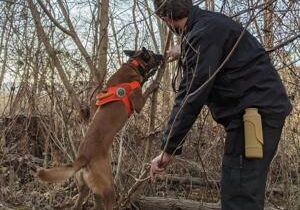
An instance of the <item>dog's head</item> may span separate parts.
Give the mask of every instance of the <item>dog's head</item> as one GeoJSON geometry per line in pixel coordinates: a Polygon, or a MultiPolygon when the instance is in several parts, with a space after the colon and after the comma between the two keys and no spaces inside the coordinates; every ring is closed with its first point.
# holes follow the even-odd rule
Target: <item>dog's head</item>
{"type": "Polygon", "coordinates": [[[153,51],[147,50],[147,49],[143,47],[142,50],[137,51],[125,50],[124,53],[128,56],[130,57],[129,62],[130,62],[137,67],[139,72],[144,79],[144,81],[148,79],[150,76],[154,75],[156,71],[160,65],[163,60],[164,57],[163,56],[159,54],[155,54],[153,51]]]}

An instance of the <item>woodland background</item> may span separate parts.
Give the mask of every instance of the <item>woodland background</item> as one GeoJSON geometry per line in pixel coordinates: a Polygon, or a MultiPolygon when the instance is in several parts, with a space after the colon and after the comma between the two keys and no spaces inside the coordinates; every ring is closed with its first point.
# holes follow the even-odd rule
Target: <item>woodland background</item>
{"type": "MultiPolygon", "coordinates": [[[[47,185],[36,181],[34,175],[37,168],[53,166],[68,162],[74,159],[78,145],[87,128],[88,121],[85,117],[85,111],[94,105],[94,92],[104,86],[107,78],[127,59],[122,51],[126,49],[139,49],[144,46],[156,52],[164,52],[168,30],[153,14],[152,0],[0,0],[0,132],[1,137],[0,150],[0,209],[67,209],[72,205],[77,193],[76,184],[72,178],[62,185],[47,185]]],[[[167,173],[156,182],[151,184],[147,178],[146,167],[152,157],[159,153],[160,139],[174,99],[171,82],[176,70],[176,61],[167,65],[160,84],[159,90],[152,94],[142,112],[131,117],[124,129],[118,134],[115,140],[112,152],[116,194],[120,206],[128,201],[128,194],[132,199],[127,204],[127,209],[145,209],[150,202],[166,203],[171,200],[175,204],[180,198],[182,203],[189,204],[194,200],[196,205],[206,206],[219,201],[220,193],[219,184],[222,152],[224,145],[224,130],[214,122],[206,108],[202,111],[187,138],[183,154],[172,164],[167,173]]],[[[267,185],[266,201],[269,207],[275,209],[300,210],[300,97],[299,93],[300,67],[300,0],[197,0],[193,2],[204,9],[222,12],[245,26],[251,20],[248,28],[268,50],[273,61],[282,78],[294,107],[292,114],[287,119],[278,153],[272,164],[267,185]]],[[[89,210],[92,200],[91,195],[84,208],[89,210]]],[[[171,36],[171,46],[179,41],[177,37],[171,36]]]]}

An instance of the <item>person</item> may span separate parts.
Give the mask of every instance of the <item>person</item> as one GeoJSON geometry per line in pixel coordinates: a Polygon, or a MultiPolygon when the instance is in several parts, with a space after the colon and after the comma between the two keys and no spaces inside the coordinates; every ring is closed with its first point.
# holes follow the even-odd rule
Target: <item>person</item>
{"type": "MultiPolygon", "coordinates": [[[[193,6],[192,0],[154,0],[155,14],[162,19],[173,32],[181,36],[181,50],[178,64],[182,71],[182,77],[175,98],[175,102],[162,138],[162,152],[151,161],[150,174],[153,180],[156,175],[163,173],[171,161],[173,156],[181,154],[185,137],[195,121],[203,106],[207,105],[215,121],[224,126],[226,133],[225,145],[222,163],[221,192],[221,202],[222,210],[263,210],[267,175],[270,164],[276,152],[286,117],[291,112],[292,107],[279,75],[272,64],[267,53],[259,42],[246,30],[238,23],[222,14],[203,10],[197,6],[193,6]],[[245,111],[250,108],[256,110],[260,117],[261,124],[257,123],[258,133],[262,132],[264,142],[262,148],[264,157],[250,158],[245,154],[245,132],[244,119],[245,111]]],[[[176,56],[176,49],[170,51],[170,56],[176,56]]]]}

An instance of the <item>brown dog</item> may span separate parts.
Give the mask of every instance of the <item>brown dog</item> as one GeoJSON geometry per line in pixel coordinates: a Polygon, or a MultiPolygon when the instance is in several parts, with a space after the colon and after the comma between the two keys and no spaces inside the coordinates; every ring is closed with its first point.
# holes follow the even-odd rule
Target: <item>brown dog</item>
{"type": "Polygon", "coordinates": [[[140,51],[124,51],[130,57],[129,61],[121,66],[119,70],[111,76],[107,83],[107,90],[100,94],[97,102],[100,106],[97,110],[89,127],[85,136],[80,145],[77,159],[69,165],[50,169],[40,169],[37,174],[41,180],[52,183],[57,182],[61,182],[72,176],[81,169],[81,173],[76,174],[79,190],[79,196],[73,209],[80,209],[83,201],[88,194],[90,188],[95,195],[95,209],[101,209],[101,197],[106,210],[112,210],[114,201],[112,171],[111,167],[110,152],[112,143],[115,135],[124,125],[130,115],[132,110],[140,112],[145,103],[146,96],[142,94],[142,90],[140,84],[144,82],[158,67],[163,59],[163,55],[158,55],[144,48],[140,51]]]}

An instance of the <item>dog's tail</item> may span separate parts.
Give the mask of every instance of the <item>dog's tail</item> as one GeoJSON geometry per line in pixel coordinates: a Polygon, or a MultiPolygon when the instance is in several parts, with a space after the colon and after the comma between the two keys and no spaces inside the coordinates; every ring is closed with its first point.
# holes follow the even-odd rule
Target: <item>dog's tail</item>
{"type": "Polygon", "coordinates": [[[83,158],[78,158],[71,164],[67,165],[50,169],[42,169],[38,170],[37,175],[40,180],[51,183],[62,182],[74,175],[77,171],[84,167],[88,163],[87,159],[83,158]]]}

